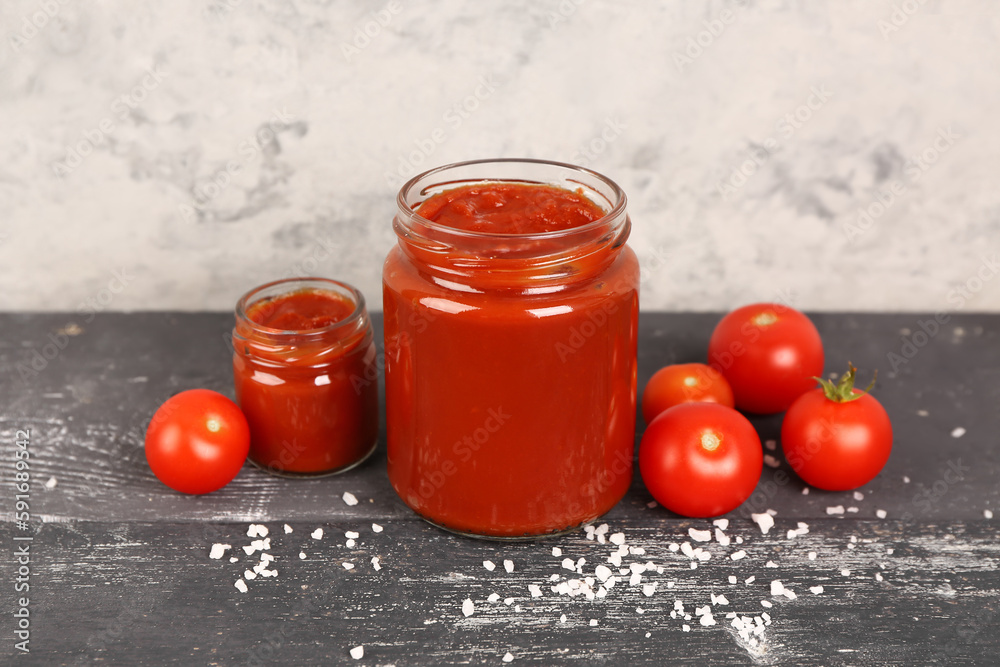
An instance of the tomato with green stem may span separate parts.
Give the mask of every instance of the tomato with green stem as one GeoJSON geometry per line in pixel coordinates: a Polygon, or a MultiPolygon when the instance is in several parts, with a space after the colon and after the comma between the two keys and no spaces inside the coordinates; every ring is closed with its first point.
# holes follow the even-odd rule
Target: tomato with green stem
{"type": "Polygon", "coordinates": [[[810,485],[829,491],[853,490],[871,481],[883,468],[891,453],[893,436],[891,422],[886,410],[869,392],[876,379],[864,390],[854,388],[857,368],[849,363],[849,369],[836,385],[828,380],[815,378],[821,386],[800,396],[787,411],[781,427],[782,448],[789,463],[799,476],[810,485]]]}

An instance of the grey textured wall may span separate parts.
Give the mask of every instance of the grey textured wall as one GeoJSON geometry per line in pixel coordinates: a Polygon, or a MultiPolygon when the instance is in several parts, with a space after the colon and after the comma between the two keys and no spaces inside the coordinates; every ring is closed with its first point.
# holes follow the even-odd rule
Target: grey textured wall
{"type": "Polygon", "coordinates": [[[0,56],[0,309],[73,310],[89,300],[106,309],[230,309],[241,293],[258,283],[293,273],[316,273],[354,282],[378,309],[381,261],[394,239],[389,224],[402,174],[462,159],[523,155],[588,164],[618,181],[630,196],[634,246],[644,265],[643,309],[722,309],[753,300],[784,298],[806,309],[919,310],[1000,310],[1000,280],[993,280],[1000,243],[1000,39],[1000,10],[988,0],[662,2],[590,0],[497,3],[418,0],[380,3],[232,0],[162,2],[6,0],[0,6],[4,40],[0,56]]]}

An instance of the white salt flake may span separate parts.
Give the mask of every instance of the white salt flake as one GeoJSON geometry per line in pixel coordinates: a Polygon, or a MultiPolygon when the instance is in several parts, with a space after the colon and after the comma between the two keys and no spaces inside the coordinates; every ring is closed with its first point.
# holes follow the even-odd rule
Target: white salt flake
{"type": "Polygon", "coordinates": [[[740,560],[746,557],[746,551],[742,550],[731,553],[730,558],[735,561],[740,560]]]}
{"type": "Polygon", "coordinates": [[[724,533],[721,529],[717,528],[715,530],[715,536],[716,540],[720,545],[724,546],[728,546],[731,541],[730,537],[724,533]]]}
{"type": "Polygon", "coordinates": [[[960,438],[966,433],[966,429],[962,427],[957,427],[951,431],[951,437],[956,438],[960,438]]]}
{"type": "Polygon", "coordinates": [[[907,476],[904,475],[902,478],[904,483],[910,483],[911,479],[907,476]]]}
{"type": "Polygon", "coordinates": [[[655,583],[645,584],[642,586],[642,590],[643,594],[647,597],[651,597],[655,592],[658,583],[653,582],[655,583]]]}
{"type": "Polygon", "coordinates": [[[347,548],[353,548],[356,544],[355,540],[353,539],[348,539],[345,544],[347,548]]]}
{"type": "Polygon", "coordinates": [[[711,595],[711,601],[712,605],[728,605],[729,603],[728,599],[724,595],[720,595],[716,596],[713,592],[711,595]]]}
{"type": "Polygon", "coordinates": [[[473,601],[468,598],[463,601],[462,606],[462,612],[465,617],[468,617],[474,614],[475,609],[473,601]]]}
{"type": "Polygon", "coordinates": [[[657,507],[658,503],[655,501],[649,501],[651,502],[647,502],[646,507],[651,509],[657,507]]]}
{"type": "Polygon", "coordinates": [[[766,600],[761,600],[760,603],[763,606],[767,608],[771,608],[774,606],[773,605],[770,601],[766,600]]]}
{"type": "Polygon", "coordinates": [[[299,554],[299,558],[302,559],[306,559],[306,555],[304,552],[300,552],[299,554]]]}
{"type": "Polygon", "coordinates": [[[753,583],[755,581],[756,577],[755,576],[751,576],[744,581],[745,585],[749,585],[753,583]]]}
{"type": "Polygon", "coordinates": [[[603,565],[598,565],[595,569],[595,575],[602,583],[607,581],[608,578],[612,576],[612,571],[607,567],[603,565]]]}
{"type": "Polygon", "coordinates": [[[883,578],[881,574],[877,572],[876,571],[875,577],[876,581],[880,581],[879,582],[883,581],[883,578]]]}
{"type": "Polygon", "coordinates": [[[511,597],[504,599],[504,603],[506,606],[510,606],[515,600],[515,598],[511,597]]]}
{"type": "Polygon", "coordinates": [[[721,518],[722,519],[717,519],[713,521],[713,525],[719,529],[724,531],[728,529],[729,523],[729,519],[721,518]]]}
{"type": "Polygon", "coordinates": [[[677,543],[672,543],[668,544],[668,549],[672,552],[676,552],[678,551],[680,547],[677,543]]]}
{"type": "Polygon", "coordinates": [[[738,580],[736,576],[731,574],[728,578],[729,583],[732,584],[736,584],[738,580]]]}
{"type": "Polygon", "coordinates": [[[779,566],[773,561],[768,561],[766,562],[765,567],[770,568],[776,568],[779,566]]]}
{"type": "Polygon", "coordinates": [[[565,623],[567,619],[567,616],[564,614],[563,613],[560,617],[560,622],[565,623]]]}
{"type": "Polygon", "coordinates": [[[855,506],[852,506],[847,508],[847,512],[851,513],[855,513],[859,512],[859,508],[855,506]]]}
{"type": "Polygon", "coordinates": [[[355,567],[353,563],[349,562],[343,562],[342,565],[346,570],[351,570],[355,567]]]}
{"type": "Polygon", "coordinates": [[[818,586],[813,586],[809,588],[810,592],[815,595],[819,595],[823,593],[825,588],[821,585],[816,585],[818,586]]]}
{"type": "Polygon", "coordinates": [[[876,509],[876,514],[877,518],[881,519],[885,519],[887,517],[887,513],[886,511],[882,509],[878,509],[877,511],[876,509]]]}
{"type": "Polygon", "coordinates": [[[595,627],[598,625],[598,621],[595,619],[590,619],[589,624],[591,627],[595,627]]]}
{"type": "Polygon", "coordinates": [[[576,566],[574,561],[569,558],[565,558],[561,563],[562,568],[567,569],[571,571],[575,571],[576,566]]]}
{"type": "Polygon", "coordinates": [[[989,519],[993,519],[994,517],[992,510],[988,509],[984,509],[983,512],[984,518],[989,519]]]}
{"type": "Polygon", "coordinates": [[[253,571],[248,569],[249,570],[245,570],[244,574],[244,578],[248,580],[252,580],[256,578],[257,574],[253,571]]]}
{"type": "Polygon", "coordinates": [[[504,560],[503,564],[506,571],[506,572],[511,573],[514,571],[514,564],[512,560],[504,560]]]}
{"type": "Polygon", "coordinates": [[[610,542],[617,545],[622,545],[625,541],[625,537],[624,533],[620,532],[619,533],[615,533],[610,536],[609,539],[610,542]]]}
{"type": "Polygon", "coordinates": [[[641,547],[633,546],[628,546],[628,553],[631,555],[645,555],[645,549],[641,547]]]}
{"type": "Polygon", "coordinates": [[[844,514],[844,508],[842,504],[837,506],[831,506],[826,508],[826,513],[829,515],[833,515],[844,514]]]}
{"type": "Polygon", "coordinates": [[[801,491],[801,494],[804,495],[808,495],[810,490],[809,487],[803,487],[801,491]]]}
{"type": "Polygon", "coordinates": [[[382,526],[378,524],[374,523],[371,526],[374,533],[380,533],[384,530],[382,526]]]}
{"type": "Polygon", "coordinates": [[[709,542],[712,538],[712,532],[709,530],[700,530],[690,527],[688,531],[690,538],[696,542],[709,542]]]}
{"type": "Polygon", "coordinates": [[[782,582],[779,580],[773,580],[770,584],[770,592],[773,597],[783,595],[784,589],[782,582]]]}
{"type": "Polygon", "coordinates": [[[864,495],[862,492],[858,491],[854,491],[853,493],[853,497],[855,501],[861,501],[864,499],[864,495]]]}
{"type": "Polygon", "coordinates": [[[808,559],[811,560],[816,560],[817,554],[818,553],[813,551],[808,553],[808,559]]]}
{"type": "Polygon", "coordinates": [[[690,626],[686,624],[683,624],[682,627],[682,631],[685,632],[690,632],[690,626]]]}
{"type": "Polygon", "coordinates": [[[842,569],[841,571],[841,575],[845,577],[847,577],[851,575],[851,573],[849,569],[842,569]]]}
{"type": "Polygon", "coordinates": [[[766,449],[773,451],[776,449],[777,444],[776,440],[770,439],[769,440],[765,440],[765,445],[766,449]]]}
{"type": "Polygon", "coordinates": [[[508,663],[512,662],[514,660],[514,656],[509,652],[506,652],[502,659],[503,662],[508,663]]]}
{"type": "Polygon", "coordinates": [[[352,531],[346,531],[345,533],[345,537],[349,539],[357,539],[361,536],[358,532],[352,531]]]}
{"type": "Polygon", "coordinates": [[[249,590],[246,584],[243,579],[239,579],[233,584],[240,592],[245,593],[249,590]]]}
{"type": "Polygon", "coordinates": [[[700,625],[707,627],[716,625],[717,623],[710,612],[700,617],[700,625]]]}
{"type": "Polygon", "coordinates": [[[499,601],[500,600],[500,596],[496,593],[492,593],[488,596],[487,601],[491,603],[495,603],[499,601]]]}
{"type": "Polygon", "coordinates": [[[373,568],[378,572],[381,568],[380,559],[378,556],[374,556],[371,560],[371,564],[373,568]]]}
{"type": "Polygon", "coordinates": [[[231,549],[231,545],[225,544],[215,543],[211,548],[209,556],[212,559],[221,559],[224,554],[227,550],[231,549]]]}
{"type": "Polygon", "coordinates": [[[773,456],[769,454],[766,454],[763,456],[763,460],[766,465],[773,468],[777,468],[780,467],[780,462],[773,456]]]}
{"type": "Polygon", "coordinates": [[[252,555],[256,550],[257,552],[257,547],[252,544],[247,546],[242,547],[244,551],[247,555],[252,555]]]}
{"type": "Polygon", "coordinates": [[[496,566],[492,561],[488,560],[484,560],[483,563],[484,568],[491,572],[494,571],[496,566]]]}
{"type": "Polygon", "coordinates": [[[234,557],[230,557],[230,563],[234,563],[238,562],[239,559],[237,557],[233,556],[234,557]]]}
{"type": "Polygon", "coordinates": [[[562,552],[561,548],[557,547],[553,547],[552,550],[552,556],[557,557],[561,556],[562,552]]]}
{"type": "Polygon", "coordinates": [[[543,595],[541,590],[539,586],[535,584],[530,584],[528,587],[530,593],[533,598],[537,597],[541,597],[543,595]]]}
{"type": "Polygon", "coordinates": [[[752,520],[758,524],[762,533],[766,535],[773,526],[774,522],[772,515],[769,513],[752,513],[751,516],[752,520]]]}
{"type": "Polygon", "coordinates": [[[316,528],[311,534],[312,539],[321,540],[323,536],[323,529],[321,528],[316,528]]]}
{"type": "Polygon", "coordinates": [[[342,496],[343,501],[349,506],[354,506],[358,504],[358,499],[352,493],[348,492],[344,492],[342,496]]]}
{"type": "Polygon", "coordinates": [[[56,477],[50,477],[44,484],[45,488],[50,489],[55,488],[58,483],[56,477]]]}
{"type": "Polygon", "coordinates": [[[283,525],[283,530],[285,534],[289,534],[293,532],[293,530],[291,526],[286,523],[286,524],[283,525]]]}
{"type": "Polygon", "coordinates": [[[357,646],[349,650],[350,654],[353,659],[358,660],[362,658],[364,654],[364,646],[357,646]]]}

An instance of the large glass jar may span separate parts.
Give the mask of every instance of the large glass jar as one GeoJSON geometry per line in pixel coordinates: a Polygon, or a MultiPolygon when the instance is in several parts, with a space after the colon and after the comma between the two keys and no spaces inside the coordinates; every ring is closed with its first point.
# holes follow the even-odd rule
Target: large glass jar
{"type": "Polygon", "coordinates": [[[236,322],[232,335],[234,349],[233,362],[236,398],[251,428],[250,460],[259,467],[282,476],[310,477],[343,472],[361,463],[375,448],[378,432],[377,354],[371,322],[361,293],[346,283],[320,278],[278,280],[251,290],[239,300],[236,309],[236,322]]]}
{"type": "Polygon", "coordinates": [[[385,327],[388,478],[403,501],[426,520],[458,533],[496,538],[523,538],[568,531],[607,512],[623,497],[631,482],[636,408],[636,361],[639,266],[626,242],[631,228],[623,191],[610,179],[582,167],[535,160],[490,160],[452,164],[415,177],[399,192],[394,228],[399,241],[388,255],[383,272],[383,302],[385,327]],[[544,184],[579,192],[600,206],[605,216],[582,226],[542,233],[500,234],[455,229],[424,219],[414,211],[431,196],[459,186],[489,182],[544,184]]]}

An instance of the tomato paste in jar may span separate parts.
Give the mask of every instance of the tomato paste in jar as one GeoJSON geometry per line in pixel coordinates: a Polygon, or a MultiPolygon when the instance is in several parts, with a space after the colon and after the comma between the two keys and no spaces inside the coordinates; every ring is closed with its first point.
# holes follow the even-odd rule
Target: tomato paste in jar
{"type": "Polygon", "coordinates": [[[563,532],[599,517],[621,500],[631,481],[636,407],[636,353],[638,302],[638,263],[626,243],[630,226],[621,189],[603,176],[571,165],[527,160],[494,160],[452,165],[417,177],[403,188],[394,225],[398,240],[383,269],[383,304],[385,320],[388,477],[402,500],[428,521],[460,533],[499,538],[521,538],[563,532]]]}
{"type": "Polygon", "coordinates": [[[286,476],[317,476],[344,471],[363,461],[375,448],[378,429],[378,407],[376,353],[372,328],[361,294],[347,284],[316,278],[282,280],[259,287],[245,295],[237,305],[233,360],[236,397],[252,431],[249,459],[263,469],[286,476]]]}

